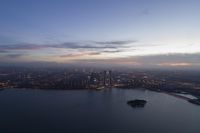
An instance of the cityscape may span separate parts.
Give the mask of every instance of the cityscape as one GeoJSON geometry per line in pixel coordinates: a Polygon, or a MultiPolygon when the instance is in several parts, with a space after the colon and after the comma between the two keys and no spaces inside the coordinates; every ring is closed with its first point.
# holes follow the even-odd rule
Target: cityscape
{"type": "Polygon", "coordinates": [[[200,133],[200,25],[200,0],[0,0],[0,133],[200,133]]]}
{"type": "Polygon", "coordinates": [[[195,96],[200,97],[200,73],[199,71],[169,70],[137,70],[139,69],[133,70],[126,70],[122,71],[118,70],[107,70],[87,68],[34,68],[10,67],[0,68],[0,88],[3,89],[11,88],[28,89],[49,89],[60,90],[87,89],[98,90],[116,88],[127,88],[131,89],[138,88],[143,88],[155,91],[171,92],[178,93],[187,93],[195,96]]]}

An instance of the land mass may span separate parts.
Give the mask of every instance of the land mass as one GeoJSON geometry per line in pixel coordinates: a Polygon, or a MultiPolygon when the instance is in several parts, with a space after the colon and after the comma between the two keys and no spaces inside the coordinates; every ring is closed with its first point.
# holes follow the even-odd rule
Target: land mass
{"type": "Polygon", "coordinates": [[[144,107],[146,105],[147,101],[146,100],[142,100],[137,99],[133,100],[127,101],[127,104],[134,108],[139,107],[144,107]]]}

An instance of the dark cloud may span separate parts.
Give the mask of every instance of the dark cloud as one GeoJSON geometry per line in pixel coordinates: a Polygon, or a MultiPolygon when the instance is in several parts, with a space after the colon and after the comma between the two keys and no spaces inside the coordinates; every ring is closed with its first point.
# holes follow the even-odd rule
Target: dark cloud
{"type": "Polygon", "coordinates": [[[117,45],[122,45],[129,44],[137,42],[136,40],[125,40],[123,41],[97,41],[94,43],[99,44],[111,44],[116,46],[117,45]]]}
{"type": "Polygon", "coordinates": [[[74,49],[104,49],[108,48],[111,49],[115,49],[120,48],[127,47],[126,44],[129,44],[134,42],[136,41],[108,41],[104,42],[72,42],[67,42],[56,44],[42,44],[44,45],[26,43],[20,44],[1,45],[0,46],[0,51],[9,50],[35,50],[47,48],[57,48],[74,49]]]}
{"type": "Polygon", "coordinates": [[[89,52],[87,53],[80,53],[70,54],[60,55],[60,57],[65,58],[78,57],[89,55],[99,55],[102,53],[98,52],[89,52]]]}
{"type": "Polygon", "coordinates": [[[113,48],[118,48],[116,46],[110,45],[111,46],[107,45],[99,45],[91,44],[87,44],[75,43],[67,42],[65,43],[59,44],[55,45],[57,44],[51,45],[46,45],[47,47],[58,48],[63,48],[78,49],[98,49],[113,48]]]}
{"type": "Polygon", "coordinates": [[[29,43],[25,44],[18,44],[4,45],[0,45],[0,51],[16,50],[35,50],[40,49],[45,47],[41,45],[31,44],[27,44],[29,43]]]}
{"type": "Polygon", "coordinates": [[[123,50],[104,50],[100,52],[107,53],[116,53],[123,52],[123,50]]]}
{"type": "Polygon", "coordinates": [[[9,55],[5,55],[6,57],[11,58],[18,58],[25,55],[26,54],[7,54],[9,55]]]}

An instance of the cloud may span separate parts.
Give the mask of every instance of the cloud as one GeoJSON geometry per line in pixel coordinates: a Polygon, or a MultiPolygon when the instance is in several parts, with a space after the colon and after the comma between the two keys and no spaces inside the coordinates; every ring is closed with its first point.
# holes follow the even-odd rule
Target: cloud
{"type": "Polygon", "coordinates": [[[41,45],[31,44],[26,43],[28,44],[23,43],[25,44],[18,44],[4,45],[0,45],[0,51],[4,51],[15,50],[35,50],[40,49],[45,47],[41,45]]]}
{"type": "Polygon", "coordinates": [[[168,63],[161,63],[157,65],[162,66],[167,66],[176,67],[187,66],[191,66],[192,64],[184,62],[174,63],[166,62],[168,63]]]}
{"type": "MultiPolygon", "coordinates": [[[[65,64],[69,64],[71,63],[79,66],[84,65],[93,67],[100,67],[98,66],[105,67],[114,67],[121,66],[119,67],[139,68],[159,68],[163,69],[167,68],[173,68],[180,69],[178,68],[191,69],[199,69],[200,65],[200,53],[188,54],[177,54],[179,53],[171,54],[156,55],[146,56],[138,56],[118,58],[117,57],[113,58],[109,58],[105,59],[101,58],[85,58],[94,55],[100,55],[103,53],[99,52],[79,52],[81,53],[76,53],[64,54],[59,56],[60,62],[61,63],[65,64]],[[69,58],[69,62],[66,62],[66,58],[68,60],[69,58]]],[[[17,59],[24,56],[24,54],[11,54],[6,56],[4,56],[8,58],[4,58],[0,57],[0,61],[8,61],[10,60],[11,63],[17,59]],[[9,59],[9,60],[5,60],[5,59],[9,59]]],[[[44,62],[50,60],[43,60],[44,62]]],[[[56,56],[56,59],[58,59],[58,56],[56,56]]],[[[52,60],[50,61],[55,61],[56,63],[56,60],[52,60]]]]}
{"type": "Polygon", "coordinates": [[[199,68],[200,64],[200,53],[186,54],[175,53],[171,54],[161,54],[155,55],[139,56],[135,56],[124,58],[119,59],[119,62],[129,62],[129,64],[130,66],[132,61],[134,63],[136,62],[142,66],[140,67],[149,68],[170,68],[174,67],[179,68],[199,68]]]}
{"type": "Polygon", "coordinates": [[[60,55],[60,57],[65,58],[79,57],[91,55],[99,55],[102,53],[98,52],[89,52],[87,53],[78,53],[70,54],[60,55]]]}
{"type": "Polygon", "coordinates": [[[171,53],[167,54],[162,54],[156,55],[140,56],[130,57],[130,59],[139,60],[142,62],[145,62],[149,64],[164,63],[168,62],[175,63],[181,63],[185,62],[190,63],[200,63],[200,53],[187,54],[185,53],[171,53]]]}
{"type": "Polygon", "coordinates": [[[173,54],[154,55],[148,56],[137,56],[120,58],[104,59],[83,59],[77,60],[80,64],[80,62],[84,64],[90,63],[105,65],[105,66],[109,64],[110,65],[119,65],[129,67],[148,68],[192,68],[199,69],[200,63],[200,53],[188,54],[181,54],[175,53],[173,54]]]}
{"type": "Polygon", "coordinates": [[[122,52],[122,50],[100,50],[97,52],[94,51],[94,52],[89,51],[91,52],[86,52],[88,51],[84,52],[82,51],[81,53],[81,51],[74,53],[67,54],[61,55],[58,57],[65,58],[80,57],[91,55],[91,56],[95,55],[93,56],[98,55],[105,53],[115,53],[122,52]]]}
{"type": "Polygon", "coordinates": [[[107,44],[118,45],[122,45],[129,44],[137,42],[136,40],[125,40],[121,41],[97,41],[94,43],[99,44],[107,44]]]}
{"type": "Polygon", "coordinates": [[[98,49],[113,48],[117,48],[117,46],[111,45],[102,45],[88,44],[77,43],[71,42],[67,42],[60,44],[46,45],[47,47],[56,48],[62,48],[77,49],[98,49]]]}
{"type": "Polygon", "coordinates": [[[7,54],[9,55],[5,55],[5,57],[12,58],[18,58],[25,55],[26,54],[7,54]]]}
{"type": "Polygon", "coordinates": [[[100,52],[107,53],[116,53],[123,52],[123,50],[119,50],[115,49],[117,50],[104,50],[100,52]]]}
{"type": "Polygon", "coordinates": [[[42,44],[44,45],[39,44],[23,43],[14,44],[6,45],[0,45],[0,51],[11,50],[35,50],[49,48],[56,48],[73,49],[115,49],[120,48],[127,47],[126,45],[137,41],[132,41],[126,40],[128,41],[114,41],[96,42],[67,42],[55,44],[42,44]]]}

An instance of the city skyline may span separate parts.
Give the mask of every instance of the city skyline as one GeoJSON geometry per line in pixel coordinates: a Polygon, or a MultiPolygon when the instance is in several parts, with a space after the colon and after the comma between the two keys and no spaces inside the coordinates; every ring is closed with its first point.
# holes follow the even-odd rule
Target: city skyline
{"type": "Polygon", "coordinates": [[[89,65],[94,64],[99,65],[122,65],[138,67],[140,68],[145,67],[162,68],[160,67],[173,68],[194,68],[198,69],[200,65],[200,42],[199,35],[200,33],[198,24],[200,23],[199,14],[200,10],[198,5],[200,4],[199,0],[172,0],[167,1],[161,0],[138,0],[116,1],[112,0],[106,1],[105,0],[97,1],[88,0],[84,1],[60,0],[56,1],[50,0],[28,0],[10,1],[2,0],[0,6],[0,59],[0,64],[7,63],[42,62],[51,62],[65,64],[82,64],[89,65]]]}

